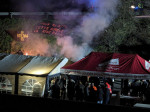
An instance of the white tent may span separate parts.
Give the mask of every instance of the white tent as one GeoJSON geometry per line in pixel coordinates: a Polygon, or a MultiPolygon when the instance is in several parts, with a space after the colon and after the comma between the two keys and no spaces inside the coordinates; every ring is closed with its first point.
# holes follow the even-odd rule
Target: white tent
{"type": "MultiPolygon", "coordinates": [[[[26,95],[32,95],[29,93],[33,92],[34,87],[35,87],[34,85],[38,83],[41,86],[35,86],[37,87],[41,87],[41,92],[44,91],[45,95],[48,91],[49,85],[49,79],[50,77],[54,77],[60,75],[60,68],[64,66],[68,61],[68,59],[67,58],[49,57],[33,56],[29,56],[14,54],[6,54],[0,53],[0,91],[4,91],[4,89],[7,90],[11,90],[11,92],[9,93],[20,94],[20,96],[23,92],[26,95]],[[9,84],[4,88],[1,86],[3,83],[4,82],[3,79],[7,79],[8,82],[9,80],[9,84]]],[[[40,89],[36,89],[34,90],[38,90],[40,89]]],[[[7,94],[8,91],[6,91],[7,94]]]]}

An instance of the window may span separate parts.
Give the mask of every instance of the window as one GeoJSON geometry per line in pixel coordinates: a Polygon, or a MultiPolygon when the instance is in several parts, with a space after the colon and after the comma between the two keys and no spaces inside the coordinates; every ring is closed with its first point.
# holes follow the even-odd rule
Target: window
{"type": "Polygon", "coordinates": [[[0,75],[0,93],[2,93],[11,94],[12,92],[12,85],[9,80],[5,77],[1,77],[0,75]]]}
{"type": "Polygon", "coordinates": [[[26,96],[37,96],[37,93],[39,96],[41,92],[41,84],[35,80],[33,79],[28,79],[30,80],[26,80],[23,84],[21,90],[21,94],[26,96]],[[35,95],[35,94],[36,94],[36,95],[35,95]]]}

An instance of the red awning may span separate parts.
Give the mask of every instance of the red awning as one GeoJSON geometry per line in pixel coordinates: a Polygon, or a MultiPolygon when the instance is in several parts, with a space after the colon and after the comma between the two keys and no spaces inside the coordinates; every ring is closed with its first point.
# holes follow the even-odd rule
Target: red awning
{"type": "Polygon", "coordinates": [[[61,69],[61,73],[66,74],[89,76],[99,76],[106,77],[121,78],[146,79],[150,79],[150,62],[147,61],[138,55],[136,54],[129,54],[111,53],[105,53],[97,52],[93,52],[89,54],[89,55],[82,59],[68,66],[62,67],[61,69]]]}

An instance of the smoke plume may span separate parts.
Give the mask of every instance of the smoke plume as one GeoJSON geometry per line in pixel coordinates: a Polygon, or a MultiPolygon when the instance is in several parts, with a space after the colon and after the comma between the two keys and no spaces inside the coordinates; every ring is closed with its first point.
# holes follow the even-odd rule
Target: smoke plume
{"type": "Polygon", "coordinates": [[[27,9],[28,6],[28,11],[31,7],[31,10],[40,11],[48,10],[51,11],[61,11],[59,10],[66,12],[72,12],[72,14],[70,15],[57,15],[54,17],[56,21],[56,22],[60,23],[61,22],[65,24],[67,24],[68,28],[65,32],[69,32],[63,37],[57,37],[57,39],[56,46],[50,46],[46,39],[42,39],[36,36],[37,37],[33,36],[28,41],[23,44],[23,49],[30,51],[31,54],[37,55],[37,54],[49,56],[56,54],[56,52],[57,46],[61,46],[60,52],[58,53],[57,54],[62,55],[75,61],[76,61],[82,58],[88,54],[92,51],[93,51],[92,47],[90,45],[95,37],[101,38],[99,37],[100,33],[107,28],[116,16],[117,12],[116,8],[118,4],[119,0],[76,0],[78,1],[72,0],[64,0],[66,1],[58,0],[33,0],[32,2],[28,0],[24,0],[21,2],[22,6],[19,6],[23,9],[27,9]],[[87,13],[81,14],[87,9],[89,10],[87,13]],[[84,11],[83,9],[84,6],[84,11]]]}
{"type": "Polygon", "coordinates": [[[64,36],[63,38],[58,38],[57,40],[57,44],[61,46],[62,46],[61,51],[60,53],[67,57],[67,58],[71,58],[73,60],[71,61],[76,61],[84,57],[85,55],[83,54],[89,53],[87,52],[91,51],[91,49],[86,43],[82,43],[82,45],[78,46],[77,44],[73,44],[73,42],[72,37],[68,36],[64,36]]]}
{"type": "Polygon", "coordinates": [[[33,56],[37,55],[44,56],[51,56],[53,52],[51,51],[50,53],[51,47],[47,41],[47,39],[42,38],[36,35],[34,35],[30,34],[30,38],[29,38],[24,42],[23,42],[22,46],[22,50],[24,54],[28,53],[28,55],[32,55],[33,56]]]}
{"type": "MultiPolygon", "coordinates": [[[[96,35],[99,35],[104,29],[108,27],[117,14],[116,8],[118,4],[118,0],[93,0],[93,3],[92,1],[87,3],[88,4],[84,3],[88,6],[91,6],[92,4],[93,11],[90,11],[92,12],[86,14],[80,18],[78,19],[76,16],[74,19],[70,19],[69,22],[71,21],[75,23],[79,23],[72,31],[74,35],[67,36],[61,37],[57,39],[57,43],[62,46],[62,48],[61,53],[67,57],[71,58],[77,61],[78,60],[82,58],[92,51],[90,44],[96,35]],[[76,21],[72,21],[74,20],[76,20],[76,21]]],[[[64,21],[67,21],[68,17],[67,19],[64,21]]],[[[62,19],[61,17],[58,18],[62,19]]]]}

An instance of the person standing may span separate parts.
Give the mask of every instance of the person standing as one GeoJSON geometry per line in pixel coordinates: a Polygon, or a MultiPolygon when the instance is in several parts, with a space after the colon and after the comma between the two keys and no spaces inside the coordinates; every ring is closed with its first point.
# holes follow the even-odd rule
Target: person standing
{"type": "Polygon", "coordinates": [[[84,94],[84,99],[85,101],[89,101],[89,93],[90,83],[88,82],[85,83],[84,94]]]}
{"type": "Polygon", "coordinates": [[[132,91],[131,96],[139,96],[141,84],[141,81],[136,79],[136,80],[133,81],[131,87],[132,85],[132,91]]]}
{"type": "Polygon", "coordinates": [[[99,85],[98,84],[97,95],[97,103],[99,104],[103,104],[103,94],[104,96],[103,86],[99,85]]]}
{"type": "Polygon", "coordinates": [[[75,81],[70,78],[69,77],[67,88],[67,96],[69,100],[73,100],[73,99],[75,92],[75,81]]]}
{"type": "Polygon", "coordinates": [[[51,89],[52,87],[52,98],[59,99],[60,99],[60,88],[58,84],[58,79],[56,79],[56,80],[52,86],[51,89]]]}
{"type": "Polygon", "coordinates": [[[148,88],[147,86],[145,93],[145,98],[144,103],[149,104],[150,104],[150,84],[148,84],[148,88]]]}
{"type": "Polygon", "coordinates": [[[126,95],[127,96],[129,92],[130,88],[129,87],[129,83],[128,79],[124,79],[126,80],[123,80],[123,87],[122,91],[123,95],[126,95]]]}
{"type": "Polygon", "coordinates": [[[104,104],[108,104],[110,101],[111,95],[112,93],[111,86],[107,81],[105,84],[105,94],[104,92],[105,96],[104,104]]]}
{"type": "Polygon", "coordinates": [[[140,96],[143,96],[144,95],[146,91],[148,86],[148,82],[146,80],[142,80],[141,83],[140,91],[141,89],[140,94],[140,96]]]}
{"type": "Polygon", "coordinates": [[[89,100],[92,102],[96,102],[97,98],[97,87],[93,84],[95,83],[92,83],[89,89],[89,100]]]}
{"type": "Polygon", "coordinates": [[[63,101],[66,97],[66,78],[62,78],[61,80],[60,78],[60,96],[62,100],[63,98],[63,101]]]}
{"type": "Polygon", "coordinates": [[[81,81],[79,81],[76,86],[75,88],[76,94],[76,100],[79,101],[83,101],[84,97],[84,86],[81,81]]]}

